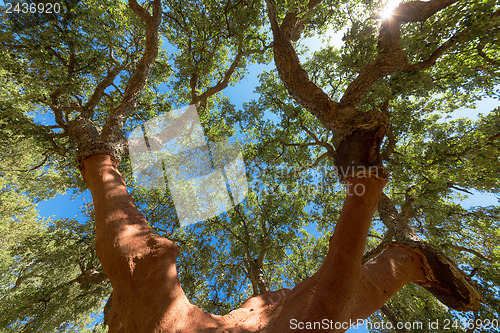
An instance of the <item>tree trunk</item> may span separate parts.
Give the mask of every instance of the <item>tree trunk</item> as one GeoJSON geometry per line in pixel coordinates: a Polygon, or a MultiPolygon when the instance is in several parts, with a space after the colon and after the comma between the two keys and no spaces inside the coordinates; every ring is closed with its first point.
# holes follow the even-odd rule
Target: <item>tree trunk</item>
{"type": "MultiPolygon", "coordinates": [[[[368,175],[355,177],[348,181],[348,193],[339,221],[330,242],[330,249],[322,266],[318,272],[292,290],[285,289],[273,292],[267,292],[249,299],[239,308],[224,316],[219,316],[206,313],[189,302],[181,288],[175,262],[179,249],[173,241],[155,235],[132,201],[117,165],[109,155],[93,155],[84,160],[83,176],[92,194],[95,210],[96,232],[96,252],[113,287],[112,305],[108,316],[109,332],[286,332],[292,330],[293,322],[307,322],[327,320],[331,323],[346,323],[361,318],[365,318],[378,309],[407,282],[424,279],[420,258],[414,252],[403,247],[390,247],[376,260],[364,266],[360,264],[370,223],[386,181],[368,175]],[[353,190],[363,187],[362,193],[353,190]]],[[[332,331],[343,332],[348,328],[345,324],[332,331]]]]}
{"type": "Polygon", "coordinates": [[[156,236],[149,227],[144,217],[137,209],[127,191],[125,183],[116,164],[109,155],[93,155],[84,160],[84,179],[91,191],[95,210],[96,232],[96,251],[103,268],[113,287],[112,306],[108,317],[110,332],[153,332],[160,331],[166,327],[175,332],[188,328],[198,332],[202,327],[190,326],[194,323],[213,325],[214,319],[189,303],[181,288],[176,269],[175,261],[179,250],[177,245],[168,239],[156,236]],[[198,318],[204,320],[192,320],[198,318]]]}

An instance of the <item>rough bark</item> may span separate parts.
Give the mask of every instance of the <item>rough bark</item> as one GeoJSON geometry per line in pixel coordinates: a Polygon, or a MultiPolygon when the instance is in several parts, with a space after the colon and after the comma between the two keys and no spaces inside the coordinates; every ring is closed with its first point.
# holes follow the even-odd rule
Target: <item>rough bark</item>
{"type": "MultiPolygon", "coordinates": [[[[424,69],[434,65],[438,58],[466,36],[470,27],[458,31],[447,41],[433,52],[429,58],[411,65],[401,45],[400,23],[423,21],[457,0],[432,0],[428,2],[414,1],[402,4],[395,10],[394,15],[381,21],[375,60],[367,64],[349,85],[338,103],[334,101],[310,80],[300,63],[291,41],[295,38],[292,31],[302,23],[299,18],[302,13],[287,12],[280,26],[277,19],[276,6],[274,0],[267,0],[268,14],[274,38],[273,48],[276,67],[284,85],[292,97],[321,121],[325,127],[336,133],[334,161],[341,179],[349,185],[361,175],[370,179],[386,180],[388,176],[382,164],[383,159],[387,159],[395,143],[393,137],[388,150],[381,156],[380,145],[388,128],[387,100],[380,111],[361,112],[357,107],[361,100],[377,81],[390,74],[424,69]]],[[[369,255],[377,253],[394,237],[400,243],[392,243],[374,261],[362,266],[364,244],[369,224],[348,233],[342,214],[330,244],[330,251],[322,267],[313,278],[315,291],[322,293],[334,286],[338,294],[346,293],[351,295],[335,299],[334,305],[314,298],[314,304],[318,304],[337,320],[341,321],[355,316],[357,305],[362,317],[369,315],[383,306],[388,297],[404,286],[405,266],[401,264],[401,258],[409,253],[398,253],[394,246],[410,249],[419,254],[418,258],[406,257],[406,263],[415,270],[420,270],[422,280],[418,281],[446,304],[460,310],[472,310],[480,305],[480,296],[472,282],[458,269],[454,263],[431,247],[420,241],[406,221],[410,218],[412,199],[408,200],[399,214],[390,199],[385,194],[379,206],[380,216],[389,228],[387,236],[369,255]],[[336,281],[320,282],[321,271],[336,266],[327,264],[332,257],[342,270],[328,272],[336,281]],[[358,289],[363,291],[365,304],[359,308],[359,299],[354,299],[358,289]],[[343,254],[341,249],[348,249],[352,251],[343,254]],[[425,283],[425,279],[432,279],[431,283],[425,283]]],[[[325,313],[311,306],[314,311],[307,312],[309,318],[321,318],[325,313]]],[[[348,196],[345,201],[343,211],[355,211],[348,196]]],[[[358,203],[358,209],[372,216],[371,207],[358,203]]],[[[293,314],[293,304],[285,301],[286,307],[293,314]]],[[[319,4],[319,0],[310,3],[308,10],[319,4]]],[[[381,196],[368,194],[364,199],[373,198],[381,196]]],[[[309,307],[305,303],[301,310],[309,311],[309,307]]],[[[367,219],[356,217],[357,224],[367,219]]],[[[309,300],[315,297],[310,292],[309,300]]],[[[323,298],[332,297],[324,293],[323,298]]]]}
{"type": "Polygon", "coordinates": [[[379,201],[378,208],[379,215],[382,221],[387,228],[391,237],[399,241],[403,241],[408,239],[417,241],[420,240],[415,232],[407,222],[410,217],[407,210],[411,208],[411,199],[406,201],[401,212],[398,211],[393,202],[387,195],[383,194],[381,200],[379,201]]]}
{"type": "MultiPolygon", "coordinates": [[[[103,126],[99,126],[94,120],[94,110],[104,95],[104,90],[112,84],[114,79],[129,65],[117,64],[96,87],[92,95],[87,102],[81,109],[79,116],[68,122],[64,120],[60,109],[57,91],[51,94],[51,107],[55,114],[57,123],[65,130],[65,134],[77,143],[78,149],[77,161],[80,167],[83,167],[82,161],[88,156],[99,154],[110,154],[116,161],[120,160],[127,150],[127,146],[122,131],[125,122],[135,109],[140,95],[146,84],[150,69],[158,53],[158,31],[161,20],[161,0],[153,0],[152,15],[134,0],[129,0],[129,8],[145,22],[145,50],[135,69],[134,73],[129,80],[120,104],[113,110],[103,126]]],[[[117,63],[110,50],[110,58],[117,63]]]]}
{"type": "MultiPolygon", "coordinates": [[[[274,58],[281,80],[291,96],[301,105],[319,119],[325,127],[335,132],[337,138],[335,141],[339,142],[343,140],[357,129],[371,130],[374,128],[385,128],[386,120],[383,114],[377,110],[373,110],[369,112],[361,112],[351,103],[339,103],[333,100],[315,84],[310,79],[307,73],[301,65],[297,54],[291,42],[291,33],[296,25],[300,23],[297,13],[288,13],[280,26],[277,20],[276,6],[273,0],[268,0],[268,14],[274,38],[273,46],[274,58]]],[[[322,1],[312,1],[309,6],[309,11],[322,1]]]]}
{"type": "MultiPolygon", "coordinates": [[[[274,38],[273,49],[276,66],[281,79],[290,94],[295,100],[319,119],[325,127],[333,131],[336,135],[333,143],[340,152],[336,154],[335,161],[340,178],[344,179],[346,175],[367,170],[371,167],[381,173],[379,177],[385,177],[387,173],[383,171],[379,148],[387,127],[387,116],[378,110],[374,109],[368,112],[362,112],[355,107],[361,98],[378,79],[393,72],[397,63],[387,54],[381,55],[377,62],[373,63],[370,68],[364,70],[353,83],[349,86],[340,102],[333,101],[330,97],[311,81],[301,65],[291,41],[291,31],[299,22],[298,15],[294,13],[288,13],[280,26],[277,21],[276,6],[272,0],[268,0],[268,13],[274,38]]],[[[389,43],[399,46],[399,29],[398,25],[386,23],[381,31],[380,48],[386,50],[389,43]]],[[[309,9],[314,8],[320,1],[310,4],[309,9]]]]}
{"type": "MultiPolygon", "coordinates": [[[[275,0],[267,0],[268,14],[274,39],[273,47],[275,63],[282,82],[292,97],[321,121],[325,127],[333,131],[336,135],[332,143],[345,153],[337,154],[336,163],[341,180],[348,172],[368,169],[373,166],[381,168],[381,160],[388,157],[379,158],[379,146],[389,126],[387,113],[374,109],[367,112],[360,111],[357,106],[374,84],[384,77],[399,72],[408,72],[430,68],[448,50],[466,39],[472,27],[457,30],[453,36],[437,48],[427,59],[411,64],[401,45],[401,36],[400,27],[402,23],[413,22],[422,22],[439,11],[456,2],[456,0],[413,1],[400,4],[394,11],[393,15],[381,21],[379,32],[376,58],[365,66],[347,88],[339,102],[332,100],[328,95],[312,82],[303,68],[292,44],[294,28],[304,23],[300,18],[302,13],[288,12],[280,25],[278,21],[275,0]]],[[[307,10],[311,10],[322,1],[309,1],[307,10]]],[[[485,15],[485,19],[490,19],[499,14],[492,13],[485,15]]]]}

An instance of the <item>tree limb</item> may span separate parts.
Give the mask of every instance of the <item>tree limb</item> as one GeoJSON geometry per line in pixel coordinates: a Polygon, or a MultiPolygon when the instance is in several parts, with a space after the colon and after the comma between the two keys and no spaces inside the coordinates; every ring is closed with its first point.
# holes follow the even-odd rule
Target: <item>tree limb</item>
{"type": "Polygon", "coordinates": [[[50,106],[54,113],[56,123],[62,128],[66,128],[67,124],[64,120],[61,108],[60,108],[58,99],[62,92],[59,88],[50,95],[50,97],[51,101],[50,106]]]}
{"type": "Polygon", "coordinates": [[[98,104],[104,94],[105,89],[113,84],[113,82],[118,75],[119,75],[121,71],[125,69],[125,66],[117,66],[110,71],[106,76],[96,87],[92,95],[89,99],[85,105],[83,109],[82,116],[88,118],[92,118],[93,111],[94,107],[98,104]]]}
{"type": "Polygon", "coordinates": [[[422,22],[433,15],[439,11],[458,1],[456,0],[432,0],[428,1],[414,1],[406,2],[401,4],[393,11],[392,15],[397,21],[402,23],[413,22],[422,22]]]}
{"type": "Polygon", "coordinates": [[[266,0],[268,11],[268,16],[270,21],[274,39],[273,47],[275,63],[283,83],[290,94],[295,100],[319,119],[327,128],[334,129],[340,128],[339,124],[332,126],[328,124],[336,122],[335,115],[339,104],[334,101],[321,89],[312,82],[300,63],[297,53],[291,43],[289,33],[290,27],[294,25],[298,19],[294,13],[290,13],[285,16],[282,28],[278,23],[277,19],[276,6],[273,0],[266,0]]]}
{"type": "Polygon", "coordinates": [[[449,248],[470,253],[488,262],[493,262],[493,260],[480,253],[479,251],[472,249],[467,248],[462,246],[450,243],[444,243],[440,245],[443,248],[449,248]]]}
{"type": "Polygon", "coordinates": [[[408,331],[404,328],[398,328],[398,323],[400,322],[395,315],[391,308],[386,304],[381,308],[381,312],[390,320],[393,325],[395,332],[400,333],[407,333],[408,331]]]}
{"type": "MultiPolygon", "coordinates": [[[[138,4],[139,3],[135,0],[129,0],[128,2],[129,6],[134,12],[137,15],[146,23],[150,22],[153,18],[145,8],[138,4]]],[[[155,1],[153,5],[154,7],[158,5],[159,1],[155,1]]],[[[157,10],[161,9],[159,7],[155,9],[157,10]]]]}
{"type": "Polygon", "coordinates": [[[394,136],[391,125],[389,125],[389,128],[386,134],[387,135],[388,143],[387,147],[386,148],[381,154],[381,158],[384,160],[388,160],[391,154],[394,152],[396,145],[397,142],[394,136]]]}
{"type": "Polygon", "coordinates": [[[452,47],[459,42],[462,38],[466,37],[471,29],[471,26],[457,32],[445,42],[440,46],[430,55],[428,59],[419,62],[414,64],[410,64],[406,66],[403,70],[404,72],[408,72],[425,69],[430,67],[434,65],[439,58],[445,53],[445,51],[452,47]]]}
{"type": "Polygon", "coordinates": [[[353,107],[357,105],[362,98],[377,81],[386,76],[402,69],[408,64],[408,60],[406,54],[401,46],[400,24],[392,18],[388,18],[382,21],[378,37],[377,50],[378,54],[376,59],[369,63],[349,85],[346,90],[340,101],[341,106],[349,106],[353,107]]]}
{"type": "Polygon", "coordinates": [[[157,56],[158,52],[158,31],[161,20],[161,0],[153,0],[153,15],[151,15],[141,6],[134,0],[129,0],[129,6],[146,24],[146,33],[145,52],[137,65],[134,73],[129,81],[120,105],[115,109],[106,122],[101,133],[101,138],[105,141],[116,141],[116,136],[121,134],[121,130],[126,120],[134,111],[141,92],[145,86],[149,73],[150,68],[157,56]]]}
{"type": "Polygon", "coordinates": [[[35,277],[43,277],[43,275],[37,274],[33,273],[35,272],[31,272],[23,275],[19,275],[16,280],[14,286],[8,291],[12,292],[19,288],[24,281],[30,278],[35,277]]]}
{"type": "Polygon", "coordinates": [[[479,55],[483,58],[490,64],[494,66],[500,66],[500,62],[488,57],[486,53],[485,54],[484,49],[486,45],[487,44],[482,41],[479,41],[481,42],[477,45],[476,49],[479,55]]]}
{"type": "Polygon", "coordinates": [[[362,265],[366,264],[367,262],[376,257],[381,253],[382,253],[387,246],[392,240],[392,234],[390,231],[385,233],[380,243],[379,243],[374,247],[364,253],[362,259],[362,265]]]}
{"type": "Polygon", "coordinates": [[[402,206],[402,210],[400,214],[392,201],[384,192],[378,204],[378,210],[381,220],[388,229],[389,234],[397,240],[402,240],[407,239],[418,240],[419,238],[415,232],[407,222],[411,215],[409,212],[413,198],[407,198],[405,202],[402,206]]]}
{"type": "MultiPolygon", "coordinates": [[[[251,49],[243,51],[240,47],[234,59],[229,68],[224,75],[223,79],[213,86],[209,88],[199,96],[193,94],[192,103],[196,105],[196,104],[200,103],[202,105],[206,104],[208,97],[212,96],[221,91],[227,87],[232,76],[239,64],[242,58],[249,55],[257,53],[263,54],[270,46],[264,46],[264,49],[251,49]]],[[[191,86],[193,93],[195,85],[193,83],[191,86]]],[[[193,76],[196,78],[197,82],[197,76],[193,76]]]]}

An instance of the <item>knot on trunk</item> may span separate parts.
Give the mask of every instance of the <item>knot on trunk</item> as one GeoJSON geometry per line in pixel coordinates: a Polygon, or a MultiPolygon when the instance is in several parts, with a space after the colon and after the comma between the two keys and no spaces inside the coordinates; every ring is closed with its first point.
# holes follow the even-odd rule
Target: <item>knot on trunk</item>
{"type": "Polygon", "coordinates": [[[338,174],[339,174],[341,181],[353,177],[359,173],[364,173],[373,175],[379,178],[387,178],[388,175],[383,166],[382,159],[380,152],[380,147],[388,126],[387,117],[377,110],[371,110],[358,119],[351,125],[352,131],[346,135],[339,137],[335,144],[336,148],[336,157],[335,162],[338,174]]]}
{"type": "Polygon", "coordinates": [[[66,132],[69,137],[77,143],[78,150],[77,153],[77,164],[82,172],[83,170],[83,160],[87,157],[99,154],[105,154],[109,155],[118,163],[127,152],[127,146],[126,141],[122,134],[116,135],[112,139],[106,138],[102,138],[102,128],[89,119],[80,116],[69,122],[66,132]]]}

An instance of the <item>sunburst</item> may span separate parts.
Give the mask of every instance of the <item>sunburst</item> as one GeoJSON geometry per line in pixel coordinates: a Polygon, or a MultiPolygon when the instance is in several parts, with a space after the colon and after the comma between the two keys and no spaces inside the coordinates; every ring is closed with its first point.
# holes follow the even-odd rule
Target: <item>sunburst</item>
{"type": "Polygon", "coordinates": [[[380,18],[385,19],[390,18],[392,15],[395,8],[400,4],[401,0],[388,0],[380,13],[380,18]]]}

